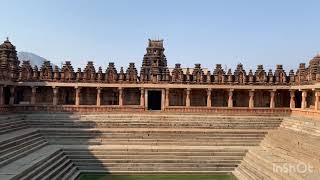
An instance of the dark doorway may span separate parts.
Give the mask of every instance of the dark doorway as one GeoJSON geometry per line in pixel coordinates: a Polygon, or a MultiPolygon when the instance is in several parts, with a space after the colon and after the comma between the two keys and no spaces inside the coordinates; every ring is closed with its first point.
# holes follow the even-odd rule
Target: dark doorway
{"type": "Polygon", "coordinates": [[[161,110],[161,93],[162,95],[161,91],[148,91],[148,110],[161,110]]]}

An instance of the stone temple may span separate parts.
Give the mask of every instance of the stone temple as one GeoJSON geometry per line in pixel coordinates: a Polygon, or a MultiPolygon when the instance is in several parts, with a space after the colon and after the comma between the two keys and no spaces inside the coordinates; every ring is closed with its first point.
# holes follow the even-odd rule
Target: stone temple
{"type": "Polygon", "coordinates": [[[263,65],[258,65],[256,70],[246,71],[243,64],[238,64],[235,70],[224,70],[219,63],[214,69],[204,68],[198,63],[192,68],[186,68],[179,64],[172,68],[168,68],[163,40],[149,40],[140,71],[136,68],[134,63],[129,63],[128,68],[116,69],[112,61],[104,71],[100,66],[97,70],[91,60],[84,68],[74,69],[70,61],[66,61],[62,67],[52,66],[50,61],[45,61],[41,67],[32,67],[27,59],[18,59],[15,46],[7,39],[0,46],[0,179],[76,179],[80,174],[89,172],[119,174],[229,174],[238,179],[320,179],[320,55],[315,56],[308,64],[302,63],[296,69],[285,72],[282,65],[276,65],[274,70],[264,70],[263,65]]]}

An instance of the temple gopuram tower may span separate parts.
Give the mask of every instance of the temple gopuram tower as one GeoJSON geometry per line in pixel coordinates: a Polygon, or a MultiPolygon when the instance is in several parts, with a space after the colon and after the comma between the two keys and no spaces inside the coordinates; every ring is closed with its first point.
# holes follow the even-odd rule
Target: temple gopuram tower
{"type": "Polygon", "coordinates": [[[148,47],[146,49],[147,53],[144,55],[140,76],[141,74],[140,81],[143,82],[148,82],[157,83],[163,81],[169,81],[170,79],[170,75],[169,70],[167,66],[167,62],[166,58],[164,54],[163,40],[151,40],[149,39],[148,47]]]}
{"type": "Polygon", "coordinates": [[[19,70],[19,63],[20,63],[17,57],[17,52],[15,46],[11,44],[11,43],[8,38],[0,45],[0,79],[5,80],[15,80],[18,78],[19,70]]]}

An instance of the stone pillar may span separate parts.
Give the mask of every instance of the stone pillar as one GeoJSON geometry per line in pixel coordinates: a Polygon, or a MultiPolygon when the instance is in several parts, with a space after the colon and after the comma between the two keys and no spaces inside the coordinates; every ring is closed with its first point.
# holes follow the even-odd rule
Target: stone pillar
{"type": "Polygon", "coordinates": [[[75,105],[78,106],[80,105],[80,94],[81,88],[79,87],[74,88],[76,89],[76,96],[75,101],[75,105]]]}
{"type": "Polygon", "coordinates": [[[249,108],[254,108],[254,90],[250,90],[249,93],[249,108]]]}
{"type": "Polygon", "coordinates": [[[162,89],[161,94],[162,92],[161,99],[161,110],[164,110],[166,102],[165,101],[166,96],[165,98],[166,94],[165,89],[162,89]]]}
{"type": "Polygon", "coordinates": [[[290,108],[295,108],[295,90],[290,90],[290,108]]]}
{"type": "Polygon", "coordinates": [[[144,88],[141,88],[140,91],[140,106],[145,107],[145,92],[144,88]]]}
{"type": "Polygon", "coordinates": [[[58,87],[53,87],[53,104],[54,106],[58,104],[58,87]]]}
{"type": "Polygon", "coordinates": [[[4,105],[4,86],[0,86],[0,105],[4,105]]]}
{"type": "Polygon", "coordinates": [[[307,92],[308,91],[304,90],[302,92],[302,97],[301,108],[303,109],[307,108],[307,92]]]}
{"type": "Polygon", "coordinates": [[[270,108],[275,108],[275,96],[276,90],[271,90],[270,93],[270,108]]]}
{"type": "Polygon", "coordinates": [[[34,105],[35,103],[36,105],[36,88],[38,87],[30,87],[32,88],[32,92],[31,97],[30,104],[34,105]]]}
{"type": "Polygon", "coordinates": [[[319,111],[320,109],[320,91],[315,91],[315,111],[319,111]]]}
{"type": "Polygon", "coordinates": [[[208,90],[207,88],[207,107],[211,107],[212,106],[211,99],[211,91],[213,91],[209,88],[208,90]]]}
{"type": "Polygon", "coordinates": [[[228,99],[228,108],[232,108],[233,106],[233,89],[231,89],[229,90],[228,99]]]}
{"type": "Polygon", "coordinates": [[[12,86],[10,88],[10,97],[9,104],[12,105],[14,104],[15,88],[16,87],[12,86]]]}
{"type": "Polygon", "coordinates": [[[191,89],[189,88],[187,88],[186,93],[186,107],[190,107],[190,93],[191,89]]]}
{"type": "Polygon", "coordinates": [[[170,90],[171,89],[167,88],[166,88],[165,92],[166,90],[165,99],[165,107],[169,107],[169,94],[170,90]]]}
{"type": "Polygon", "coordinates": [[[121,87],[118,88],[119,92],[119,106],[122,107],[123,105],[123,88],[121,87]]]}
{"type": "Polygon", "coordinates": [[[97,106],[101,106],[101,88],[99,87],[97,87],[97,91],[96,104],[97,106]]]}

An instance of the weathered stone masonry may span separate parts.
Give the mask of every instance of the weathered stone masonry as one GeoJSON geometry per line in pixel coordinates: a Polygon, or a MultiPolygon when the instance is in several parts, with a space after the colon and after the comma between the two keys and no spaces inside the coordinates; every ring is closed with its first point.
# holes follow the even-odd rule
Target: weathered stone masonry
{"type": "Polygon", "coordinates": [[[195,64],[195,68],[183,68],[177,63],[173,69],[168,69],[162,40],[149,40],[139,76],[134,63],[130,63],[126,71],[122,66],[118,72],[113,62],[109,63],[108,67],[104,72],[101,67],[96,70],[92,61],[88,62],[87,66],[82,71],[79,67],[75,72],[70,61],[66,61],[63,67],[53,66],[47,60],[40,68],[31,66],[28,60],[23,60],[20,66],[15,46],[7,39],[0,47],[0,105],[4,107],[29,110],[46,110],[65,110],[69,109],[76,110],[84,109],[88,111],[105,110],[118,110],[122,111],[137,110],[142,111],[151,109],[164,111],[185,112],[210,112],[228,109],[247,111],[256,110],[265,111],[281,109],[281,110],[298,108],[319,111],[320,81],[320,55],[315,56],[308,64],[301,63],[296,73],[292,70],[287,74],[281,65],[277,65],[275,71],[265,71],[260,64],[254,73],[251,69],[247,74],[242,64],[238,65],[234,72],[230,68],[226,73],[222,68],[221,64],[217,64],[213,71],[202,69],[201,64],[195,64]]]}

